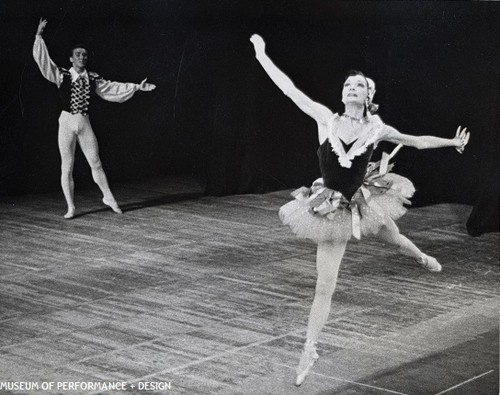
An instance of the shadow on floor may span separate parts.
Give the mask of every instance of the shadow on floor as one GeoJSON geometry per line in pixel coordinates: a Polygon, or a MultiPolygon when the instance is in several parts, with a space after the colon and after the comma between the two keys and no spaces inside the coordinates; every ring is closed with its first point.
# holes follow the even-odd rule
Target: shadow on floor
{"type": "Polygon", "coordinates": [[[317,395],[366,394],[379,394],[377,388],[389,389],[395,393],[402,394],[436,395],[441,393],[449,395],[488,395],[497,393],[499,386],[498,356],[499,338],[499,330],[497,328],[475,338],[426,357],[408,363],[364,379],[359,383],[348,385],[338,388],[321,392],[317,395]]]}
{"type": "MultiPolygon", "coordinates": [[[[120,207],[124,213],[141,209],[169,204],[198,199],[204,196],[204,194],[199,192],[194,192],[192,193],[184,193],[172,195],[167,195],[157,198],[136,202],[120,205],[120,207]]],[[[74,219],[88,215],[101,212],[109,211],[112,209],[108,207],[103,207],[98,209],[81,212],[75,215],[72,219],[74,219]]]]}

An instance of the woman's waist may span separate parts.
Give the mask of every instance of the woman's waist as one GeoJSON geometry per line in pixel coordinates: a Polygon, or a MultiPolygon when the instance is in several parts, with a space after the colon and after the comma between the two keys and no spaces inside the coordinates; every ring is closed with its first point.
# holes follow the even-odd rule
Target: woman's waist
{"type": "Polygon", "coordinates": [[[351,200],[353,196],[360,188],[363,184],[364,177],[358,177],[355,179],[345,180],[347,179],[339,179],[325,176],[317,180],[319,185],[321,182],[322,187],[326,188],[331,191],[340,192],[347,200],[351,200]]]}

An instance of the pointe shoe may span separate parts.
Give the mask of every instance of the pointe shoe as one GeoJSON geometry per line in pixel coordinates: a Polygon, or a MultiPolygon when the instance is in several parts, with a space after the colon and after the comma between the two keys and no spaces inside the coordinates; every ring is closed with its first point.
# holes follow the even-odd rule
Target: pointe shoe
{"type": "Polygon", "coordinates": [[[112,200],[104,198],[102,200],[104,204],[110,207],[115,213],[122,214],[122,211],[115,200],[112,200]]]}
{"type": "Polygon", "coordinates": [[[67,212],[64,216],[65,219],[70,219],[74,218],[76,209],[73,207],[74,208],[69,208],[67,212]]]}
{"type": "Polygon", "coordinates": [[[319,356],[316,351],[316,347],[314,342],[307,341],[305,345],[300,359],[299,364],[296,369],[296,375],[297,373],[295,385],[300,386],[304,381],[310,370],[314,364],[319,358],[319,356]]]}
{"type": "Polygon", "coordinates": [[[414,258],[417,263],[418,263],[428,270],[432,272],[441,272],[442,268],[438,261],[433,257],[426,255],[427,254],[422,254],[422,256],[418,258],[414,258]]]}

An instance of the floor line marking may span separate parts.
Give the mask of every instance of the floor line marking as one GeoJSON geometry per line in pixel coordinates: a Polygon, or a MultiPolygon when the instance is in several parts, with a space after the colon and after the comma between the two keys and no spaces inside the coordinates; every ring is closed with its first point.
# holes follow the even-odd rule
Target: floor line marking
{"type": "Polygon", "coordinates": [[[449,388],[434,395],[440,395],[445,393],[449,391],[459,387],[463,385],[473,381],[477,379],[493,372],[494,372],[493,368],[492,370],[483,373],[477,376],[471,378],[463,382],[449,388]]]}
{"type": "MultiPolygon", "coordinates": [[[[408,394],[385,388],[383,388],[349,380],[336,377],[327,375],[322,373],[314,372],[310,372],[310,376],[315,375],[324,377],[338,381],[370,388],[375,389],[386,392],[399,395],[408,395],[408,394]]],[[[289,366],[283,364],[275,363],[274,364],[283,366],[289,368],[289,366]]]]}

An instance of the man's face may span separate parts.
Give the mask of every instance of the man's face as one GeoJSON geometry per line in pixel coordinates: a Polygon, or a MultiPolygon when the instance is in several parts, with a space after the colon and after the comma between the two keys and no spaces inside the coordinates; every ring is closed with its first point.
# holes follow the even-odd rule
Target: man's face
{"type": "Polygon", "coordinates": [[[82,48],[75,48],[71,57],[70,56],[70,61],[74,67],[78,69],[82,69],[86,67],[88,55],[86,49],[82,48]]]}

